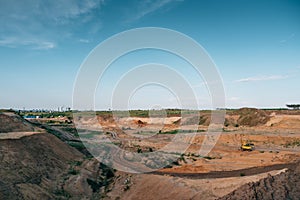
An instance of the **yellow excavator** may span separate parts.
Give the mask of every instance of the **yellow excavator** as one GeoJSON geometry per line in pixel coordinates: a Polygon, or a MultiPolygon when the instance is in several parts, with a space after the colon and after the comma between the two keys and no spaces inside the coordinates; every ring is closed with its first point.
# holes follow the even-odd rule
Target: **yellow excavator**
{"type": "Polygon", "coordinates": [[[243,135],[241,135],[241,147],[240,147],[242,151],[251,151],[255,149],[253,148],[255,148],[253,143],[252,143],[248,140],[243,140],[243,135]]]}

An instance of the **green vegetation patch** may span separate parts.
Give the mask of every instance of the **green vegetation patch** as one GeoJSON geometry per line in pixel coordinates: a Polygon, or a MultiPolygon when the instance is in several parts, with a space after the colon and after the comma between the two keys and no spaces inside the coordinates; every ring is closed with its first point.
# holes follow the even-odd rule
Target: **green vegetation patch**
{"type": "Polygon", "coordinates": [[[299,147],[300,145],[300,139],[294,139],[296,140],[286,142],[284,145],[284,147],[288,148],[289,147],[299,147]]]}

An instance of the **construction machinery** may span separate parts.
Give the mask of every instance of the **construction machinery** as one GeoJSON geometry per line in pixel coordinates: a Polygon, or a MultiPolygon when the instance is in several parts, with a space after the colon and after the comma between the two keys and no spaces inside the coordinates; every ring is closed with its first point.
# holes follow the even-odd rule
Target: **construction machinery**
{"type": "Polygon", "coordinates": [[[243,135],[241,135],[241,144],[240,149],[243,151],[251,151],[255,149],[253,148],[255,148],[253,143],[252,143],[248,140],[243,140],[243,135]]]}
{"type": "Polygon", "coordinates": [[[250,151],[254,150],[254,144],[252,143],[246,142],[248,141],[243,141],[241,145],[241,150],[244,151],[250,151]]]}

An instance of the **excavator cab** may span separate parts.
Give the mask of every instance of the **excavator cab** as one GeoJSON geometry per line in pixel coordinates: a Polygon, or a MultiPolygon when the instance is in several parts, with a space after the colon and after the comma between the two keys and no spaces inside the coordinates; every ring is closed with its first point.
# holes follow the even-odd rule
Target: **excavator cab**
{"type": "Polygon", "coordinates": [[[243,141],[241,146],[241,150],[244,151],[250,151],[254,150],[254,144],[252,143],[248,143],[250,142],[243,141]]]}

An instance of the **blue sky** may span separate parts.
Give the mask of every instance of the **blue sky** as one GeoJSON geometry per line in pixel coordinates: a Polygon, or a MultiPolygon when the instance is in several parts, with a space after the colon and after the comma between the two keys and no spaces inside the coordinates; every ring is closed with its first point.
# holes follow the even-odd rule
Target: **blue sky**
{"type": "MultiPolygon", "coordinates": [[[[172,29],[186,34],[202,45],[214,61],[223,79],[226,96],[227,107],[284,107],[286,103],[300,103],[300,2],[288,0],[231,1],[211,0],[160,0],[132,1],[102,0],[59,0],[55,1],[47,0],[42,1],[36,0],[0,0],[0,75],[0,108],[47,108],[54,109],[60,106],[71,106],[73,86],[76,76],[81,64],[92,49],[101,42],[115,34],[132,28],[149,27],[160,27],[172,29]]],[[[211,103],[209,93],[203,84],[203,80],[195,74],[187,63],[167,53],[151,50],[138,52],[120,58],[103,77],[104,88],[98,87],[96,93],[96,109],[110,109],[109,98],[109,93],[120,76],[132,67],[145,63],[154,62],[167,64],[183,74],[190,82],[195,92],[200,108],[209,108],[211,103]]],[[[129,102],[129,108],[150,108],[154,105],[160,105],[164,107],[179,107],[178,102],[174,101],[174,95],[168,91],[155,85],[151,85],[138,90],[129,102]]]]}

